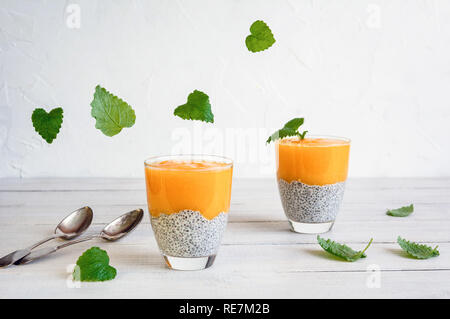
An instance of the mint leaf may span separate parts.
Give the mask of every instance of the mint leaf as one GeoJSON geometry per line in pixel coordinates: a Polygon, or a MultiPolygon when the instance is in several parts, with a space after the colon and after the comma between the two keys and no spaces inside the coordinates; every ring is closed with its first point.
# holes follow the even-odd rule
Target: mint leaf
{"type": "Polygon", "coordinates": [[[31,119],[32,119],[33,126],[39,135],[50,144],[51,144],[56,137],[60,130],[63,120],[63,108],[59,107],[52,110],[48,113],[42,108],[37,108],[33,111],[31,119]]]}
{"type": "Polygon", "coordinates": [[[117,272],[115,268],[109,265],[109,257],[106,251],[101,249],[98,247],[92,247],[84,252],[78,259],[76,263],[78,267],[76,267],[73,273],[74,280],[93,282],[96,281],[102,281],[111,280],[115,278],[117,272]]]}
{"type": "Polygon", "coordinates": [[[261,21],[262,20],[257,20],[251,25],[250,30],[251,35],[248,35],[245,41],[247,47],[249,51],[254,52],[259,52],[267,49],[272,46],[275,42],[274,37],[270,29],[265,22],[261,21]]]}
{"type": "Polygon", "coordinates": [[[347,261],[353,262],[361,258],[366,258],[365,252],[369,247],[374,239],[371,239],[365,248],[361,251],[356,251],[351,248],[347,246],[330,240],[330,239],[326,240],[322,238],[318,234],[317,239],[319,244],[324,250],[333,255],[341,258],[347,261]]]}
{"type": "Polygon", "coordinates": [[[269,144],[269,143],[277,140],[280,139],[291,136],[298,136],[301,138],[299,139],[304,139],[307,132],[307,131],[302,132],[304,133],[299,133],[298,129],[304,122],[304,118],[294,118],[285,124],[283,128],[275,132],[267,139],[266,143],[269,144]]]}
{"type": "Polygon", "coordinates": [[[214,116],[211,110],[211,106],[208,95],[198,90],[194,90],[193,92],[189,94],[186,104],[178,106],[174,111],[174,115],[186,120],[198,120],[206,122],[214,123],[214,116]]]}
{"type": "Polygon", "coordinates": [[[291,120],[284,125],[284,128],[288,129],[297,130],[304,122],[304,118],[295,118],[291,120]]]}
{"type": "Polygon", "coordinates": [[[411,205],[402,207],[397,209],[389,210],[386,213],[387,215],[397,217],[404,217],[408,216],[414,211],[414,207],[412,203],[411,205]]]}
{"type": "Polygon", "coordinates": [[[107,136],[113,136],[121,132],[124,127],[131,127],[134,125],[136,117],[134,111],[131,106],[116,96],[112,94],[105,89],[98,85],[97,84],[95,91],[93,100],[91,104],[92,109],[90,114],[96,119],[96,123],[95,127],[103,132],[107,136]]]}
{"type": "Polygon", "coordinates": [[[438,246],[436,246],[433,250],[433,248],[429,246],[408,241],[398,236],[397,241],[401,248],[410,255],[418,259],[427,259],[433,257],[439,256],[440,254],[438,250],[437,251],[438,246]]]}
{"type": "Polygon", "coordinates": [[[306,133],[308,133],[308,131],[304,131],[303,133],[299,134],[300,139],[303,140],[305,137],[306,133]]]}

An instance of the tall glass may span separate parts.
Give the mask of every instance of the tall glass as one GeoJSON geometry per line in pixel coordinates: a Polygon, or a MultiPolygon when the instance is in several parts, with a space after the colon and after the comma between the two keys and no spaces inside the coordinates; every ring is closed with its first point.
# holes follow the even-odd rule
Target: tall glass
{"type": "Polygon", "coordinates": [[[293,231],[301,233],[321,233],[329,231],[333,225],[339,210],[344,193],[347,176],[350,146],[350,140],[345,138],[325,136],[310,136],[302,140],[298,138],[286,138],[276,142],[277,177],[282,206],[293,231]]]}
{"type": "Polygon", "coordinates": [[[176,155],[149,158],[145,162],[145,167],[147,198],[152,227],[159,248],[169,268],[181,270],[195,270],[207,268],[212,265],[218,250],[227,222],[230,203],[232,180],[233,162],[226,158],[217,156],[195,155],[176,155]]]}

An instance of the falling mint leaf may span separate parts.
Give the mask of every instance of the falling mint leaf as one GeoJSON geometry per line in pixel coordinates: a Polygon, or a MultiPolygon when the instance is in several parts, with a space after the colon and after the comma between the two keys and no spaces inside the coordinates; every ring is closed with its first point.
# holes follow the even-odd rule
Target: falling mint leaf
{"type": "Polygon", "coordinates": [[[77,264],[73,273],[74,280],[81,281],[87,281],[91,282],[96,281],[102,281],[111,280],[115,278],[117,273],[116,269],[109,265],[109,257],[106,251],[101,249],[98,247],[92,247],[84,252],[78,259],[76,264],[77,264]]]}
{"type": "Polygon", "coordinates": [[[258,20],[251,25],[250,30],[251,34],[247,36],[245,43],[249,51],[254,52],[259,52],[267,49],[272,46],[275,42],[274,37],[270,29],[264,21],[258,20]]]}
{"type": "Polygon", "coordinates": [[[189,94],[186,104],[178,106],[174,111],[174,115],[178,116],[183,119],[190,120],[198,120],[206,122],[214,123],[214,116],[211,110],[211,106],[208,95],[198,90],[194,90],[193,92],[189,94]]]}
{"type": "Polygon", "coordinates": [[[37,108],[33,111],[32,116],[32,122],[34,127],[36,131],[43,139],[47,141],[50,145],[56,137],[60,130],[63,120],[63,108],[59,107],[55,108],[48,113],[42,108],[37,108]]]}
{"type": "Polygon", "coordinates": [[[387,215],[397,217],[404,217],[408,216],[414,211],[414,207],[412,203],[411,205],[402,207],[397,209],[389,210],[386,213],[387,215]]]}
{"type": "Polygon", "coordinates": [[[96,119],[96,123],[95,127],[103,132],[107,136],[113,136],[121,132],[124,127],[131,127],[134,125],[136,117],[134,111],[131,106],[116,96],[112,94],[105,89],[98,85],[97,84],[95,91],[93,100],[91,104],[92,109],[90,114],[96,119]]]}
{"type": "Polygon", "coordinates": [[[333,255],[341,258],[347,261],[353,262],[361,258],[366,258],[365,252],[369,247],[374,239],[371,239],[365,248],[361,251],[356,251],[349,247],[343,244],[338,243],[330,240],[330,239],[326,240],[322,238],[318,234],[317,239],[319,244],[324,250],[333,255]]]}
{"type": "Polygon", "coordinates": [[[298,129],[304,122],[304,118],[294,118],[285,124],[283,128],[279,130],[274,133],[267,139],[266,143],[269,144],[269,143],[277,140],[280,139],[291,136],[298,136],[301,138],[299,139],[304,139],[307,132],[307,131],[302,132],[304,133],[299,133],[298,129]]]}
{"type": "Polygon", "coordinates": [[[416,244],[418,243],[408,241],[398,236],[397,241],[401,248],[410,255],[418,259],[427,259],[433,257],[435,257],[440,255],[439,251],[437,250],[438,246],[437,246],[433,249],[432,247],[422,244],[416,244]]]}

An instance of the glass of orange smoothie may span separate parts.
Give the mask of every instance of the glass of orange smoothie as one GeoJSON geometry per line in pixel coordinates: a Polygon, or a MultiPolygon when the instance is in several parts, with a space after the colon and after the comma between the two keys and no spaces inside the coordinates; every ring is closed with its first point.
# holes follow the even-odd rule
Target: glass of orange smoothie
{"type": "Polygon", "coordinates": [[[158,246],[169,268],[181,270],[197,270],[207,268],[213,264],[216,255],[227,223],[231,192],[233,164],[231,160],[217,156],[191,155],[176,155],[149,158],[145,162],[145,170],[148,208],[150,213],[151,223],[158,246]]]}
{"type": "Polygon", "coordinates": [[[277,177],[282,206],[293,231],[301,233],[321,233],[329,231],[332,227],[338,213],[343,196],[347,177],[350,146],[350,140],[345,138],[322,136],[309,136],[303,140],[297,137],[284,138],[276,142],[277,177]]]}

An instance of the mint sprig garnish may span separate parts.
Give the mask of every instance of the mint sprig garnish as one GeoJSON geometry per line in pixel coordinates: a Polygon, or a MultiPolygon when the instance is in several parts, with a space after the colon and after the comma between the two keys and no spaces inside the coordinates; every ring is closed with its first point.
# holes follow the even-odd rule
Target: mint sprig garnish
{"type": "Polygon", "coordinates": [[[346,245],[335,242],[329,239],[327,240],[321,238],[318,234],[317,239],[319,244],[324,250],[333,255],[341,258],[347,261],[353,262],[361,258],[366,258],[365,252],[371,244],[373,240],[373,237],[362,251],[356,251],[346,245]]]}
{"type": "Polygon", "coordinates": [[[63,108],[59,107],[55,108],[48,113],[42,108],[36,108],[33,112],[31,117],[33,126],[35,130],[47,143],[51,144],[56,137],[59,132],[62,125],[63,119],[63,108]]]}
{"type": "Polygon", "coordinates": [[[191,93],[190,93],[187,99],[187,103],[179,106],[174,110],[174,115],[186,120],[197,120],[205,122],[214,123],[214,116],[211,110],[211,106],[208,95],[203,92],[195,90],[191,93]]]}
{"type": "Polygon", "coordinates": [[[267,49],[272,46],[275,42],[274,36],[273,36],[272,32],[265,22],[261,20],[257,20],[251,25],[250,30],[251,34],[247,36],[245,42],[247,47],[249,51],[254,52],[259,52],[267,49]]]}
{"type": "Polygon", "coordinates": [[[91,104],[92,109],[91,114],[96,120],[95,127],[103,132],[105,135],[110,137],[120,133],[123,128],[128,127],[132,127],[135,123],[136,116],[134,111],[131,106],[121,99],[107,91],[107,90],[99,85],[97,85],[95,91],[93,100],[91,104]]]}
{"type": "Polygon", "coordinates": [[[395,217],[405,217],[410,215],[414,211],[414,207],[412,203],[411,205],[402,207],[397,209],[388,210],[386,213],[387,215],[395,217]]]}
{"type": "Polygon", "coordinates": [[[298,135],[302,141],[305,137],[306,133],[308,133],[308,131],[304,131],[303,133],[299,133],[298,135]]]}
{"type": "Polygon", "coordinates": [[[307,132],[308,131],[305,131],[301,133],[298,131],[299,127],[304,123],[304,118],[294,118],[285,124],[284,127],[279,130],[275,132],[267,139],[266,143],[269,144],[269,143],[283,138],[293,136],[297,136],[301,138],[299,139],[304,139],[307,132]]]}
{"type": "Polygon", "coordinates": [[[427,259],[433,257],[439,256],[440,254],[438,250],[437,251],[438,245],[434,248],[431,247],[426,245],[408,241],[398,236],[397,241],[401,248],[410,255],[415,258],[420,259],[427,259]]]}
{"type": "Polygon", "coordinates": [[[76,265],[73,275],[74,280],[81,281],[86,281],[90,282],[111,280],[115,278],[117,273],[116,269],[109,265],[109,257],[106,251],[101,249],[98,247],[92,247],[84,252],[78,259],[76,265]]]}

